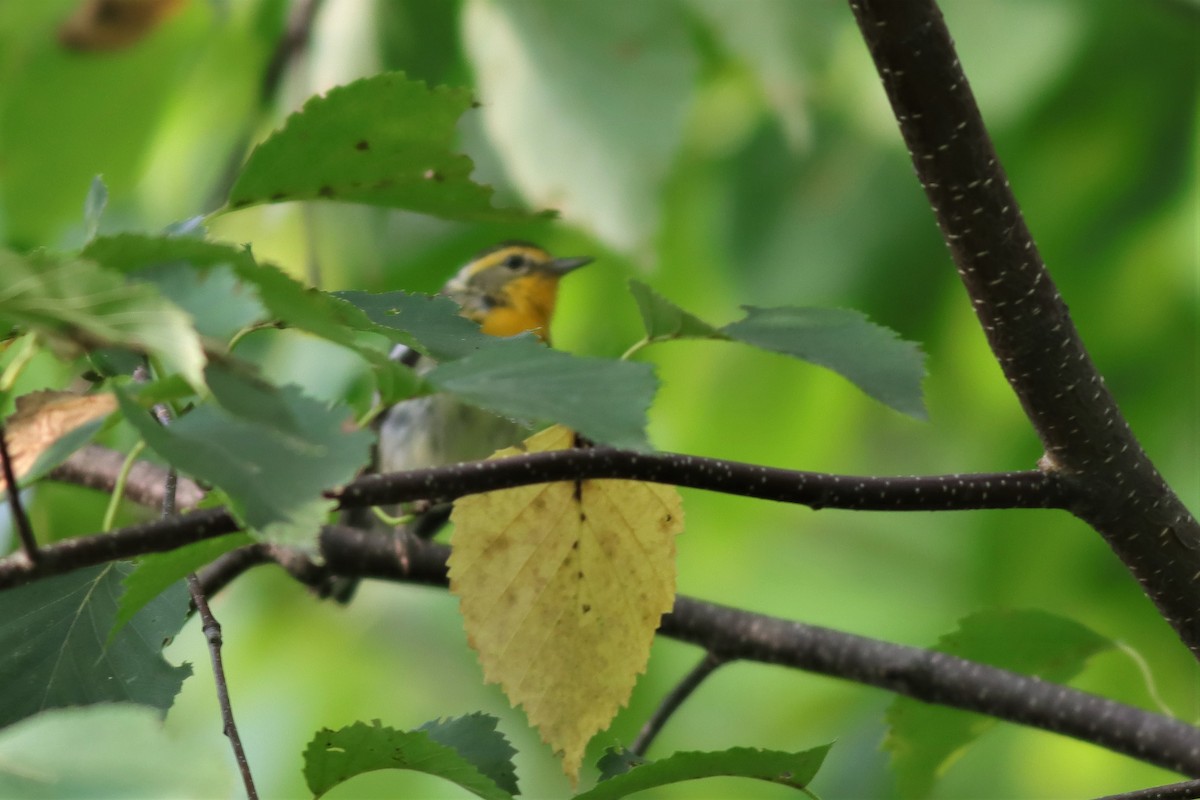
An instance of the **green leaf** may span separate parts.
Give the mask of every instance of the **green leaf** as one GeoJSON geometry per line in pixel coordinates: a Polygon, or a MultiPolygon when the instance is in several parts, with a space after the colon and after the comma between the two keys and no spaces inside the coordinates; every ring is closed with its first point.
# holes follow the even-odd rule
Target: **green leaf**
{"type": "Polygon", "coordinates": [[[62,357],[71,358],[100,348],[117,346],[155,357],[172,370],[182,374],[194,388],[203,388],[202,370],[206,359],[189,315],[162,296],[151,286],[128,281],[120,274],[87,260],[60,260],[41,252],[25,258],[4,250],[0,252],[0,317],[34,332],[62,357]]]}
{"type": "Polygon", "coordinates": [[[265,319],[268,315],[253,286],[239,279],[231,265],[219,263],[198,268],[188,261],[175,261],[152,265],[131,273],[135,278],[156,286],[161,293],[193,317],[196,329],[200,334],[227,343],[239,330],[265,319]]]}
{"type": "Polygon", "coordinates": [[[124,591],[119,598],[117,614],[107,637],[110,643],[121,629],[145,606],[191,573],[229,551],[251,543],[252,539],[247,534],[237,533],[196,542],[165,553],[151,554],[140,559],[123,581],[124,591]]]}
{"type": "Polygon", "coordinates": [[[425,376],[438,389],[454,394],[466,402],[516,419],[560,422],[596,441],[618,447],[648,449],[645,431],[647,410],[657,388],[653,368],[647,364],[570,356],[529,339],[500,340],[498,344],[461,359],[440,365],[425,376]]]}
{"type": "Polygon", "coordinates": [[[337,88],[311,99],[252,153],[232,188],[226,210],[266,203],[321,199],[362,203],[412,211],[450,219],[480,221],[523,221],[534,216],[521,211],[497,209],[491,203],[492,189],[470,181],[474,165],[469,158],[453,151],[458,118],[474,103],[468,90],[443,87],[433,89],[400,73],[384,73],[337,88]]]}
{"type": "Polygon", "coordinates": [[[450,360],[461,358],[495,344],[498,340],[481,332],[479,324],[462,317],[460,307],[448,297],[401,292],[373,293],[349,291],[334,293],[334,296],[351,304],[362,311],[379,330],[397,340],[408,344],[409,336],[426,352],[435,359],[450,360]],[[402,332],[404,336],[397,337],[396,332],[402,332]]]}
{"type": "Polygon", "coordinates": [[[631,280],[628,285],[641,313],[647,338],[653,341],[662,341],[683,338],[729,339],[717,329],[684,310],[652,290],[647,284],[636,280],[631,280]]]}
{"type": "Polygon", "coordinates": [[[797,789],[805,789],[816,775],[832,745],[825,745],[797,753],[741,748],[712,752],[678,752],[665,759],[640,763],[630,767],[626,772],[614,774],[620,763],[629,763],[616,754],[601,761],[603,772],[612,776],[604,779],[593,788],[576,796],[574,800],[616,800],[630,794],[659,786],[717,776],[743,777],[775,783],[797,789]]]}
{"type": "Polygon", "coordinates": [[[234,771],[229,768],[227,748],[222,750],[223,737],[183,737],[164,734],[160,713],[148,708],[115,704],[48,711],[0,732],[0,796],[28,800],[61,800],[65,798],[115,798],[152,800],[167,797],[235,797],[234,771]]]}
{"type": "Polygon", "coordinates": [[[304,752],[304,774],[308,787],[315,797],[320,797],[336,786],[362,773],[383,769],[409,769],[431,774],[452,782],[479,797],[491,800],[511,800],[512,794],[502,789],[453,748],[437,742],[425,731],[406,732],[384,727],[376,720],[370,725],[360,722],[336,731],[325,729],[318,732],[304,752]]]}
{"type": "Polygon", "coordinates": [[[110,643],[106,639],[117,613],[122,579],[131,572],[129,565],[117,563],[78,570],[0,593],[0,719],[0,725],[6,725],[46,709],[109,702],[127,702],[151,706],[165,714],[192,668],[188,665],[172,666],[162,658],[162,648],[183,626],[188,600],[181,588],[167,591],[143,607],[110,643]]]}
{"type": "Polygon", "coordinates": [[[485,102],[481,112],[487,136],[515,185],[530,202],[563,209],[563,214],[621,252],[648,252],[658,227],[661,198],[668,171],[676,163],[693,98],[699,63],[688,20],[676,3],[648,2],[621,4],[619,14],[605,3],[531,3],[520,0],[472,0],[462,9],[463,40],[485,102]]]}
{"type": "Polygon", "coordinates": [[[96,239],[86,248],[85,255],[113,268],[130,273],[144,272],[149,276],[186,291],[188,279],[173,279],[169,268],[183,264],[198,271],[197,284],[205,281],[205,290],[216,292],[222,284],[221,271],[229,268],[248,289],[234,288],[233,308],[222,312],[223,321],[217,328],[226,329],[235,320],[247,319],[251,300],[260,302],[267,312],[258,322],[272,321],[307,332],[355,352],[372,366],[380,393],[386,402],[401,399],[420,393],[420,384],[410,370],[388,359],[385,351],[361,341],[360,332],[392,334],[387,328],[381,328],[351,304],[324,292],[304,286],[274,266],[257,262],[248,249],[196,239],[124,234],[96,239]],[[217,275],[215,287],[206,284],[214,269],[217,275]]]}
{"type": "MultiPolygon", "coordinates": [[[[1074,621],[1039,611],[987,611],[964,618],[955,632],[942,638],[935,650],[1063,684],[1079,673],[1089,658],[1113,646],[1112,642],[1074,621]]],[[[884,746],[892,753],[892,762],[901,796],[916,798],[929,796],[936,777],[956,755],[997,722],[993,717],[923,703],[910,698],[898,697],[886,712],[890,729],[884,746]]]]}
{"type": "Polygon", "coordinates": [[[513,795],[520,794],[512,758],[517,754],[504,735],[496,729],[498,721],[495,717],[478,712],[464,716],[427,722],[416,730],[426,732],[433,741],[453,749],[501,788],[513,795]]]}
{"type": "Polygon", "coordinates": [[[924,376],[924,358],[916,344],[899,339],[893,331],[872,323],[859,312],[840,309],[784,307],[780,308],[746,307],[747,318],[725,326],[720,331],[730,338],[774,352],[796,357],[833,370],[852,382],[869,396],[901,412],[919,419],[927,419],[920,383],[924,376]]]}
{"type": "Polygon", "coordinates": [[[229,497],[231,510],[266,539],[305,546],[315,545],[316,537],[334,503],[321,497],[324,489],[349,481],[367,460],[373,435],[366,430],[345,431],[346,413],[308,398],[294,387],[271,389],[239,381],[231,372],[216,380],[227,405],[203,404],[165,428],[159,425],[125,390],[116,390],[121,410],[155,452],[183,472],[221,488],[229,497]],[[260,406],[251,418],[235,412],[252,401],[260,406]]]}

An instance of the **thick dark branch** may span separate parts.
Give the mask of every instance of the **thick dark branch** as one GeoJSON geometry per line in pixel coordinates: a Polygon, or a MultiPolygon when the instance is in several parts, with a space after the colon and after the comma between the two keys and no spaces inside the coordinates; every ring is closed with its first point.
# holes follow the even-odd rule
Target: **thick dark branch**
{"type": "Polygon", "coordinates": [[[666,453],[643,453],[605,448],[588,448],[537,453],[409,472],[366,476],[329,495],[340,499],[343,507],[392,504],[420,499],[451,500],[464,495],[529,484],[578,479],[617,478],[661,483],[821,508],[887,511],[933,511],[1011,508],[1066,508],[1069,500],[1056,476],[1036,471],[958,475],[889,477],[847,476],[773,468],[717,459],[666,453]]]}
{"type": "MultiPolygon", "coordinates": [[[[1057,476],[1036,471],[965,475],[898,477],[845,476],[787,470],[677,454],[646,454],[601,447],[540,453],[394,474],[363,476],[334,493],[344,508],[405,502],[421,499],[448,500],[474,493],[558,480],[620,478],[663,483],[823,508],[900,511],[935,511],[989,508],[1062,508],[1068,502],[1057,476]]],[[[211,509],[98,535],[69,540],[43,548],[37,565],[15,556],[0,560],[0,589],[115,559],[168,550],[239,529],[227,511],[211,509]]],[[[380,546],[369,539],[361,543],[362,549],[380,546]]],[[[58,472],[63,479],[76,476],[58,472]]]]}
{"type": "Polygon", "coordinates": [[[1052,279],[1046,270],[1000,164],[935,0],[851,0],[851,5],[887,93],[916,170],[993,351],[1045,447],[1047,466],[1072,484],[1077,501],[1071,510],[1102,533],[1191,649],[1200,656],[1200,527],[1146,457],[1086,350],[1052,279]]]}
{"type": "Polygon", "coordinates": [[[20,556],[10,556],[0,560],[0,589],[11,588],[39,579],[114,560],[130,558],[150,553],[169,551],[188,544],[240,530],[238,524],[224,508],[194,511],[184,515],[128,527],[107,533],[68,539],[40,549],[38,561],[32,564],[20,556]]]}
{"type": "MultiPolygon", "coordinates": [[[[730,608],[682,596],[676,599],[674,611],[662,619],[661,634],[705,648],[719,661],[749,660],[778,664],[871,685],[920,700],[979,713],[1077,738],[1187,775],[1200,776],[1200,730],[1181,722],[1067,687],[943,654],[730,608]]],[[[321,546],[329,568],[336,573],[447,586],[448,546],[409,537],[398,545],[387,537],[333,525],[322,532],[321,546]]]]}

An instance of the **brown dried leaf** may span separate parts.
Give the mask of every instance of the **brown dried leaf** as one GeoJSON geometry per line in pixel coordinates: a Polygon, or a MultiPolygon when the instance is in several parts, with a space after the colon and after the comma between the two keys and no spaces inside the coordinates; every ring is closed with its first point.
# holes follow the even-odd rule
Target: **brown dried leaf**
{"type": "MultiPolygon", "coordinates": [[[[5,421],[5,435],[14,474],[19,479],[31,469],[41,455],[59,439],[76,428],[112,413],[117,407],[116,398],[110,393],[82,395],[70,392],[46,390],[32,393],[16,399],[16,412],[5,421]]],[[[0,491],[6,487],[6,483],[0,474],[0,491]]]]}
{"type": "Polygon", "coordinates": [[[103,51],[124,49],[139,42],[170,16],[179,11],[186,5],[187,0],[83,0],[59,28],[59,40],[66,48],[82,51],[103,51]]]}

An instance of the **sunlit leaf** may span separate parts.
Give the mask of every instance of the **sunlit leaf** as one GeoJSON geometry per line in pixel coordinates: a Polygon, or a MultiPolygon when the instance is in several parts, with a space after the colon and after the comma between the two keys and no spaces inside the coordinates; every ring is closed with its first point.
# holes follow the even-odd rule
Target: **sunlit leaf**
{"type": "Polygon", "coordinates": [[[555,209],[620,251],[639,252],[649,249],[658,225],[663,184],[681,145],[699,64],[687,20],[676,3],[648,2],[622,4],[619,14],[604,3],[531,3],[520,0],[472,0],[463,8],[464,44],[474,66],[483,105],[481,113],[490,144],[500,153],[506,173],[529,201],[555,209]]]}
{"type": "MultiPolygon", "coordinates": [[[[486,681],[500,684],[513,705],[522,705],[529,720],[561,759],[565,773],[576,781],[586,743],[608,724],[628,699],[638,675],[645,669],[651,644],[662,615],[671,609],[675,592],[675,537],[682,529],[682,502],[674,487],[630,481],[592,480],[527,486],[465,497],[457,501],[451,518],[455,525],[449,567],[451,591],[458,596],[470,644],[478,652],[486,681]]],[[[496,457],[572,447],[574,434],[558,425],[531,437],[520,447],[500,451],[496,457]]]]}
{"type": "Polygon", "coordinates": [[[159,358],[169,370],[181,373],[196,389],[202,387],[205,357],[190,316],[149,285],[126,280],[122,274],[86,260],[60,260],[42,253],[26,257],[0,250],[0,318],[32,331],[63,357],[69,358],[112,345],[159,358]]]}
{"type": "Polygon", "coordinates": [[[521,211],[497,209],[491,203],[492,190],[469,180],[474,166],[467,156],[454,152],[456,122],[474,103],[468,90],[445,87],[430,89],[424,82],[408,79],[400,73],[385,73],[329,90],[324,96],[313,97],[250,155],[229,196],[228,209],[237,209],[261,203],[321,199],[371,204],[462,220],[519,221],[533,216],[521,211]]]}

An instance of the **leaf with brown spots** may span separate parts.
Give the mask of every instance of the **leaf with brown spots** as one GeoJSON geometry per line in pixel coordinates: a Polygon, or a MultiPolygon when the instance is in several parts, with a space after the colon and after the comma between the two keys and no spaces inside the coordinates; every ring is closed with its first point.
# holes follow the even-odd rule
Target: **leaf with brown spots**
{"type": "MultiPolygon", "coordinates": [[[[453,550],[449,561],[451,590],[458,596],[469,641],[479,655],[486,681],[499,683],[513,704],[523,706],[529,720],[562,760],[564,772],[575,782],[587,742],[608,724],[628,699],[638,675],[645,669],[652,640],[662,615],[671,609],[675,593],[675,537],[682,529],[682,501],[674,487],[624,480],[582,480],[521,487],[465,497],[455,504],[453,550]]],[[[572,447],[575,434],[560,425],[531,436],[521,447],[502,450],[495,457],[572,447]]]]}

